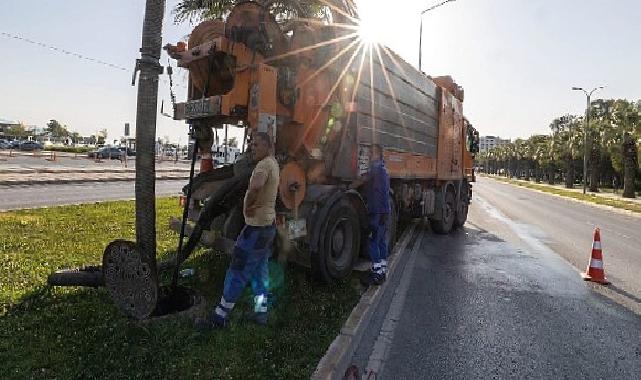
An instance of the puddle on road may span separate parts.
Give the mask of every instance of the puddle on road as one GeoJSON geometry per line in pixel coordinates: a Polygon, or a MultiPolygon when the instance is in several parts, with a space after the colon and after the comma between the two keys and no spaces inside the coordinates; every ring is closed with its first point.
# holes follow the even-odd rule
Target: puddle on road
{"type": "Polygon", "coordinates": [[[509,242],[494,234],[479,231],[480,246],[473,249],[474,255],[486,255],[491,252],[491,261],[474,261],[466,266],[467,276],[471,281],[490,281],[505,289],[544,292],[549,294],[573,297],[584,297],[588,291],[583,282],[578,280],[577,270],[569,263],[546,245],[549,239],[543,231],[538,227],[516,222],[512,220],[482,198],[477,196],[477,205],[490,217],[507,226],[528,249],[516,249],[516,243],[509,242]]]}

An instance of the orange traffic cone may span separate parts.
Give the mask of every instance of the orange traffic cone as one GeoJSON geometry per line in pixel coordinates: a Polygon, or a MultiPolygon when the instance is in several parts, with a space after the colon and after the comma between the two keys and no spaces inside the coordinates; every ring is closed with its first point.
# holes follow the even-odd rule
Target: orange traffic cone
{"type": "Polygon", "coordinates": [[[602,249],[601,245],[600,232],[599,228],[596,228],[594,232],[594,237],[593,241],[591,257],[586,273],[582,274],[583,279],[586,281],[591,281],[599,283],[603,285],[611,283],[606,279],[604,270],[603,261],[602,249]]]}

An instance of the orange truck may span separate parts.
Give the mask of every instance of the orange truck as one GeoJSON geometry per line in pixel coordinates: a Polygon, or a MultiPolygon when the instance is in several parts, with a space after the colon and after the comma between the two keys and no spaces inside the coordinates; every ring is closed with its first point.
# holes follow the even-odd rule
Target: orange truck
{"type": "MultiPolygon", "coordinates": [[[[246,137],[256,131],[267,132],[275,141],[275,155],[281,168],[277,223],[279,234],[277,254],[309,266],[317,277],[329,281],[348,277],[359,258],[367,259],[367,205],[360,193],[348,186],[368,170],[368,150],[373,143],[381,144],[391,181],[392,216],[389,220],[389,242],[393,244],[400,221],[415,218],[427,219],[436,233],[447,233],[465,223],[472,194],[474,154],[478,151],[478,134],[463,116],[463,90],[449,77],[429,77],[417,70],[387,48],[360,40],[356,28],[334,20],[336,24],[305,20],[283,24],[256,2],[244,2],[236,6],[225,20],[204,21],[194,29],[187,44],[167,45],[166,49],[179,66],[189,71],[188,100],[174,105],[174,119],[186,121],[192,128],[202,158],[188,207],[190,219],[196,220],[202,203],[238,170],[233,167],[212,168],[211,161],[212,132],[230,125],[244,127],[246,137]]],[[[218,217],[213,234],[229,241],[235,239],[244,220],[237,207],[218,217]]],[[[220,240],[202,237],[208,243],[220,240]]]]}

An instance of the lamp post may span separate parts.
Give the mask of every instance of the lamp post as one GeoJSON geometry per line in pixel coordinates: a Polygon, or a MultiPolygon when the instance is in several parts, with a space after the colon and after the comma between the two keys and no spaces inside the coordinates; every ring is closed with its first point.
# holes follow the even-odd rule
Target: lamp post
{"type": "Polygon", "coordinates": [[[582,91],[585,93],[587,101],[585,118],[584,137],[584,149],[583,172],[583,194],[586,194],[587,180],[588,153],[587,146],[587,136],[589,124],[590,111],[591,99],[592,94],[596,91],[605,87],[600,86],[595,88],[588,92],[588,91],[580,87],[572,87],[572,91],[582,91]]]}
{"type": "Polygon", "coordinates": [[[423,15],[428,12],[446,4],[447,3],[455,1],[456,0],[446,0],[431,7],[424,10],[420,13],[420,25],[419,46],[419,71],[422,71],[422,45],[423,25],[423,15]]]}

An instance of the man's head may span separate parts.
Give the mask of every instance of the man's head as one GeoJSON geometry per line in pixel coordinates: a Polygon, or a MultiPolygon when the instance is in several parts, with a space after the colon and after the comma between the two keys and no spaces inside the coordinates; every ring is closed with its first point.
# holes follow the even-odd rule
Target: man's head
{"type": "Polygon", "coordinates": [[[373,144],[371,147],[369,156],[370,160],[370,162],[380,160],[383,158],[383,149],[381,145],[379,144],[373,144]]]}
{"type": "Polygon", "coordinates": [[[262,132],[255,132],[252,136],[251,145],[251,149],[253,158],[255,162],[261,161],[261,160],[270,155],[272,148],[272,143],[269,134],[262,132]]]}

